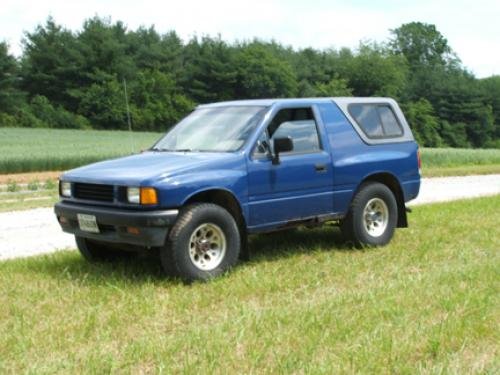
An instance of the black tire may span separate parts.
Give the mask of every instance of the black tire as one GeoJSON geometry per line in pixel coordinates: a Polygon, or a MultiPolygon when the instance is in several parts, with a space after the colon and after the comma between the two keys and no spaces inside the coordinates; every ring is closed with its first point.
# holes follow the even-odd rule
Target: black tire
{"type": "Polygon", "coordinates": [[[218,205],[207,203],[200,203],[187,206],[181,210],[176,222],[170,231],[166,244],[160,250],[161,263],[165,271],[172,277],[178,277],[187,282],[191,282],[196,280],[205,281],[218,276],[227,271],[237,264],[241,250],[241,238],[236,221],[230,213],[218,205]],[[222,249],[224,247],[224,251],[217,250],[219,255],[213,257],[209,254],[212,250],[212,245],[216,245],[217,240],[226,244],[215,247],[222,249]],[[208,256],[207,264],[212,264],[215,268],[207,269],[202,269],[200,263],[208,256]],[[210,228],[214,229],[212,236],[214,237],[196,237],[200,230],[205,231],[206,236],[210,234],[210,228]],[[202,248],[203,244],[208,247],[202,248]],[[219,232],[223,234],[218,237],[219,232]]]}
{"type": "MultiPolygon", "coordinates": [[[[349,210],[345,218],[341,223],[340,228],[343,235],[346,240],[351,241],[358,247],[369,246],[383,246],[390,242],[393,236],[397,223],[398,210],[396,200],[393,193],[386,185],[375,182],[367,182],[362,185],[351,202],[349,210]],[[380,225],[379,232],[375,235],[370,234],[377,231],[375,223],[371,225],[372,228],[371,233],[367,228],[367,224],[364,214],[365,208],[369,202],[383,206],[380,202],[381,201],[385,204],[385,208],[380,209],[382,213],[386,208],[387,216],[386,225],[384,230],[380,229],[385,226],[380,225]]],[[[380,215],[374,214],[374,218],[384,217],[383,213],[380,215]]]]}
{"type": "Polygon", "coordinates": [[[89,262],[93,262],[114,261],[124,259],[130,257],[132,253],[127,251],[121,251],[117,249],[113,248],[106,244],[98,241],[86,239],[86,238],[75,236],[77,247],[82,256],[89,262]]]}

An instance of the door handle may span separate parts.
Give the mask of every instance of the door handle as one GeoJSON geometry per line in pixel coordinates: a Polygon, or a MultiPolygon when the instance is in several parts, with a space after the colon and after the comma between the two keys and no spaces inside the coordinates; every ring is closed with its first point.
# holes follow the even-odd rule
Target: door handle
{"type": "Polygon", "coordinates": [[[315,170],[320,173],[323,173],[327,171],[327,166],[324,164],[315,164],[315,170]]]}

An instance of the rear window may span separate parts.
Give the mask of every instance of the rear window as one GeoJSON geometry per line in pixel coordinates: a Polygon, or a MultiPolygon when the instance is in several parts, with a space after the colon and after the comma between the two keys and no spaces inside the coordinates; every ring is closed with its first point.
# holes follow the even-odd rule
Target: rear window
{"type": "Polygon", "coordinates": [[[355,103],[348,106],[349,112],[358,125],[369,138],[391,138],[398,137],[403,135],[403,131],[391,107],[386,104],[371,104],[355,103]]]}

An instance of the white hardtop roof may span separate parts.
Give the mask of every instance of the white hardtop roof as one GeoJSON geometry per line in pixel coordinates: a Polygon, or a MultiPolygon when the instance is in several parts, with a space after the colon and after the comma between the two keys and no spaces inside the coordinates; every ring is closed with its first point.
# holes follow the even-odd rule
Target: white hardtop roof
{"type": "Polygon", "coordinates": [[[198,105],[199,108],[215,107],[226,106],[269,106],[280,103],[293,104],[301,104],[308,105],[332,101],[338,104],[363,103],[395,103],[394,99],[386,97],[320,97],[318,98],[289,98],[285,99],[281,98],[269,99],[259,99],[241,100],[220,102],[198,105]]]}

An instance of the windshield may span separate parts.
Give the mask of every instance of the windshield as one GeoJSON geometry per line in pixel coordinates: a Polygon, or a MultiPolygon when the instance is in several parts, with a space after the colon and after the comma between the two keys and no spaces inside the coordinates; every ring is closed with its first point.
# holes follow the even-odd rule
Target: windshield
{"type": "Polygon", "coordinates": [[[224,107],[201,108],[196,110],[185,118],[171,129],[152,149],[159,151],[211,151],[228,152],[235,151],[241,148],[255,128],[265,111],[267,107],[255,106],[228,106],[224,107]]]}

